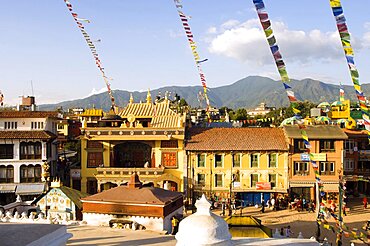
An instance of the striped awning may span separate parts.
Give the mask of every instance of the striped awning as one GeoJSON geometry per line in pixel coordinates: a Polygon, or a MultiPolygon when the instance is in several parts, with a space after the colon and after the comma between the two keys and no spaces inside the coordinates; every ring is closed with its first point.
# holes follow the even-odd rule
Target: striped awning
{"type": "Polygon", "coordinates": [[[16,189],[16,185],[14,184],[1,184],[0,187],[0,193],[14,193],[16,189]]]}
{"type": "Polygon", "coordinates": [[[43,193],[45,189],[45,184],[41,183],[33,183],[31,184],[18,184],[16,190],[16,195],[38,195],[43,193]]]}

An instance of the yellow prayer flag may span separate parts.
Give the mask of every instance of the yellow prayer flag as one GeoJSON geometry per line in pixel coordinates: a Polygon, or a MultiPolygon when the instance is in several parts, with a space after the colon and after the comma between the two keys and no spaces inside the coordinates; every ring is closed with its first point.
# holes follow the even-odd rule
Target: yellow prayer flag
{"type": "Polygon", "coordinates": [[[353,51],[352,47],[347,47],[349,48],[344,48],[345,54],[348,55],[354,55],[354,51],[353,51]]]}
{"type": "Polygon", "coordinates": [[[361,91],[361,86],[359,85],[354,85],[355,90],[360,91],[361,91]]]}
{"type": "Polygon", "coordinates": [[[333,7],[341,7],[341,3],[340,0],[330,0],[330,6],[333,7]]]}
{"type": "Polygon", "coordinates": [[[294,108],[292,108],[294,113],[297,114],[301,112],[301,111],[293,107],[294,108]]]}

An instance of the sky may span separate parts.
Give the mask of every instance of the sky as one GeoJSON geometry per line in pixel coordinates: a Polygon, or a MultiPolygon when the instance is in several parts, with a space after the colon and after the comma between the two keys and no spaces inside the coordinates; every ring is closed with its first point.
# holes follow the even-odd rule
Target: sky
{"type": "MultiPolygon", "coordinates": [[[[37,104],[53,103],[81,98],[106,90],[104,82],[86,43],[63,0],[19,0],[3,2],[0,11],[0,89],[4,95],[4,105],[13,105],[19,102],[19,96],[35,95],[37,104]]],[[[89,24],[85,23],[85,29],[93,40],[102,39],[95,44],[107,76],[111,78],[111,88],[132,91],[144,91],[172,85],[182,86],[201,85],[193,57],[178,15],[173,0],[143,0],[139,1],[125,0],[70,0],[74,10],[79,16],[90,20],[89,24]]],[[[252,1],[232,0],[182,0],[183,12],[190,17],[189,23],[201,58],[209,60],[201,65],[209,88],[231,84],[245,77],[255,75],[265,76],[278,80],[279,76],[252,1]]],[[[264,0],[280,50],[286,64],[289,77],[293,79],[313,78],[328,83],[351,85],[351,80],[335,23],[328,0],[264,0]]],[[[355,63],[359,71],[361,84],[370,82],[370,21],[369,17],[370,1],[341,0],[355,52],[355,63]]]]}

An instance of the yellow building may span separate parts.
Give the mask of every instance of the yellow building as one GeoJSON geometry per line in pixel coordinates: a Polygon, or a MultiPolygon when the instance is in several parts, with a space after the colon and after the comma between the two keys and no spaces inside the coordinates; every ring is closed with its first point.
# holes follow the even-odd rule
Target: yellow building
{"type": "Polygon", "coordinates": [[[91,194],[120,185],[127,184],[133,172],[137,172],[144,185],[151,185],[177,191],[182,191],[184,186],[183,181],[184,158],[185,158],[183,142],[185,129],[184,124],[185,118],[171,110],[168,99],[153,105],[149,91],[145,103],[135,103],[131,95],[129,104],[116,115],[111,112],[95,122],[86,122],[82,127],[81,150],[81,190],[91,194]]]}
{"type": "Polygon", "coordinates": [[[288,145],[285,138],[283,130],[279,128],[193,128],[189,130],[189,138],[185,148],[188,153],[188,168],[186,174],[188,186],[187,196],[190,200],[204,192],[209,196],[223,199],[234,197],[245,205],[251,205],[260,203],[263,198],[266,202],[273,195],[283,194],[288,192],[288,145]]]}

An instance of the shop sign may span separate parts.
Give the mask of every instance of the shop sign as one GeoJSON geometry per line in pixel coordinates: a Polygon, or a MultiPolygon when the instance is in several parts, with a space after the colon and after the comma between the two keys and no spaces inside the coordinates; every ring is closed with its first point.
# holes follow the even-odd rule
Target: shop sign
{"type": "Polygon", "coordinates": [[[259,190],[271,190],[271,183],[269,182],[257,182],[256,185],[256,189],[259,190]]]}

